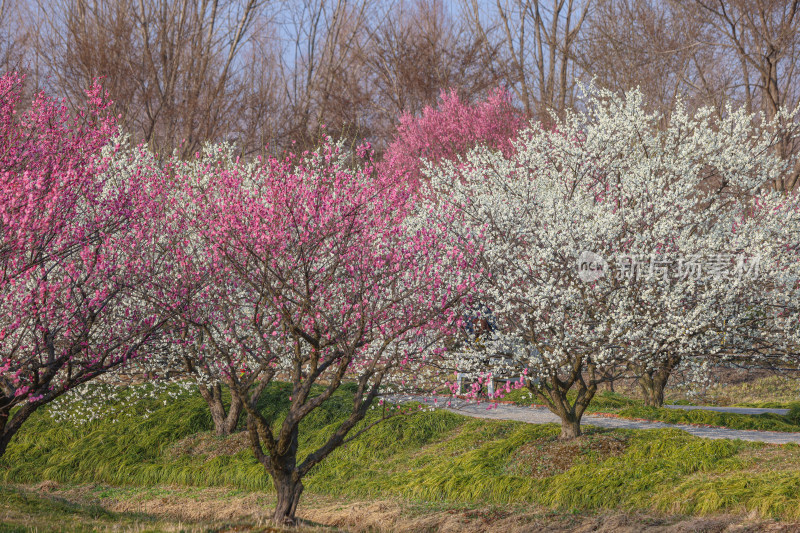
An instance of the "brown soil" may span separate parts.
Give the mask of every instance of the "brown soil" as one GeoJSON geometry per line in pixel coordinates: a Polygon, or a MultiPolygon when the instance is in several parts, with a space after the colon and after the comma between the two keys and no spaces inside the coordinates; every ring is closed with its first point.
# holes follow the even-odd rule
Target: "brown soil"
{"type": "Polygon", "coordinates": [[[582,434],[578,439],[561,443],[556,437],[537,439],[519,448],[511,458],[508,469],[513,474],[543,478],[562,473],[568,470],[576,463],[593,462],[598,463],[608,458],[622,455],[627,447],[627,436],[599,433],[582,434]]]}
{"type": "Polygon", "coordinates": [[[249,449],[249,440],[246,432],[241,431],[226,437],[218,437],[211,433],[202,433],[190,436],[171,445],[167,452],[168,457],[195,456],[205,456],[208,460],[218,456],[230,456],[249,449]]]}

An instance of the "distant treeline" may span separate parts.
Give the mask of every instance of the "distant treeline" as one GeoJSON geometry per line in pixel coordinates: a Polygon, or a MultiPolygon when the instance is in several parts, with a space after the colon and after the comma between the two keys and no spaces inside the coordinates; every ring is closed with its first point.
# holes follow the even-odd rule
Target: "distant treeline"
{"type": "MultiPolygon", "coordinates": [[[[597,84],[618,91],[640,86],[648,101],[668,112],[679,94],[692,107],[711,105],[723,114],[727,103],[742,104],[771,118],[781,106],[795,107],[800,101],[800,1],[794,0],[339,0],[3,0],[0,4],[0,69],[29,72],[29,87],[46,89],[78,103],[94,77],[103,76],[125,130],[160,154],[178,148],[184,156],[194,153],[203,141],[234,140],[245,155],[259,153],[268,145],[272,153],[316,145],[324,132],[339,138],[368,139],[379,152],[389,144],[399,116],[435,103],[442,89],[455,88],[463,99],[478,100],[498,85],[508,88],[516,105],[529,117],[547,120],[551,113],[562,114],[580,99],[575,81],[595,79],[597,84]]],[[[779,148],[787,155],[799,148],[788,142],[779,148]]],[[[795,187],[797,171],[784,186],[795,187]]]]}

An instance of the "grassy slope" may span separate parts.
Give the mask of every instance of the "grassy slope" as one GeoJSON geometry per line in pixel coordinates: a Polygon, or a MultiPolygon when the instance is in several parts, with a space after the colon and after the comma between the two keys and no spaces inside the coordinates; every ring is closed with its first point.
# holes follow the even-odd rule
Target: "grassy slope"
{"type": "MultiPolygon", "coordinates": [[[[309,492],[347,498],[395,497],[430,502],[497,504],[532,502],[573,510],[600,509],[650,509],[683,513],[756,510],[763,516],[800,518],[800,446],[763,446],[739,442],[702,440],[679,431],[592,431],[579,442],[568,445],[556,443],[556,425],[535,426],[512,422],[469,419],[452,413],[427,411],[386,422],[337,452],[310,474],[305,484],[309,492]]],[[[155,400],[151,415],[123,417],[114,424],[101,420],[82,426],[56,423],[44,413],[36,415],[12,443],[0,464],[0,481],[31,484],[46,479],[70,483],[96,483],[123,486],[174,485],[272,491],[270,480],[253,458],[240,435],[222,440],[207,434],[212,424],[200,397],[160,406],[155,400]]],[[[301,455],[321,443],[348,406],[348,393],[343,391],[302,423],[301,455]]],[[[273,386],[263,407],[279,420],[286,408],[286,392],[273,386]]]]}
{"type": "Polygon", "coordinates": [[[746,415],[698,410],[680,410],[639,406],[624,408],[618,412],[619,416],[627,418],[637,418],[660,421],[677,424],[702,424],[725,427],[735,429],[792,432],[800,432],[800,404],[795,404],[787,415],[780,415],[767,413],[756,415],[746,415]]]}
{"type": "Polygon", "coordinates": [[[733,385],[721,383],[710,388],[706,393],[703,399],[703,404],[712,405],[750,407],[773,407],[777,408],[788,407],[797,402],[800,395],[800,382],[796,377],[775,375],[757,379],[753,381],[733,385]]]}

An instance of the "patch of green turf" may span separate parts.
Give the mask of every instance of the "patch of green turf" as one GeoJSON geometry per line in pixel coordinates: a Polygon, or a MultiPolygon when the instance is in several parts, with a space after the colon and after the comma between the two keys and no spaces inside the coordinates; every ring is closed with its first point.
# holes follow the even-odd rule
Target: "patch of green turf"
{"type": "Polygon", "coordinates": [[[142,532],[156,525],[157,519],[143,514],[121,513],[114,513],[95,505],[80,505],[47,495],[0,487],[0,532],[59,531],[89,532],[113,526],[134,527],[142,532]]]}
{"type": "Polygon", "coordinates": [[[800,432],[800,405],[795,405],[787,415],[781,415],[768,413],[756,415],[749,415],[701,410],[684,410],[639,406],[624,408],[618,412],[619,416],[629,418],[637,418],[677,424],[703,424],[726,427],[731,429],[800,432]]]}
{"type": "MultiPolygon", "coordinates": [[[[758,408],[790,409],[799,402],[787,402],[765,401],[762,402],[741,402],[731,405],[731,407],[758,408]]],[[[691,404],[685,404],[688,405],[693,405],[691,404]]]]}
{"type": "Polygon", "coordinates": [[[33,514],[77,515],[81,517],[94,519],[103,518],[116,518],[117,515],[97,506],[81,506],[53,499],[36,498],[30,494],[18,490],[3,488],[0,487],[0,506],[7,507],[12,507],[33,514]]]}

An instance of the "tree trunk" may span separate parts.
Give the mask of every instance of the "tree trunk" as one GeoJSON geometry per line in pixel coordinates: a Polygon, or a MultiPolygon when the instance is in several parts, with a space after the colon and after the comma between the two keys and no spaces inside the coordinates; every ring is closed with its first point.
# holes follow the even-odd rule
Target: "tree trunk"
{"type": "Polygon", "coordinates": [[[554,377],[550,381],[550,387],[544,390],[536,386],[529,385],[529,389],[545,401],[549,409],[561,419],[562,425],[559,440],[567,441],[578,437],[582,435],[580,424],[581,418],[597,389],[596,382],[589,387],[585,387],[581,381],[577,397],[574,403],[570,403],[567,395],[573,383],[563,382],[554,377]]]}
{"type": "Polygon", "coordinates": [[[296,511],[299,500],[304,487],[300,478],[295,470],[290,471],[276,471],[273,475],[273,483],[275,487],[277,496],[277,501],[273,517],[276,524],[281,525],[296,525],[296,511]]]}
{"type": "Polygon", "coordinates": [[[10,441],[14,434],[7,426],[8,413],[0,413],[0,456],[1,458],[4,454],[10,441]]]}
{"type": "Polygon", "coordinates": [[[574,439],[582,435],[579,417],[567,417],[562,419],[562,423],[561,432],[559,436],[559,440],[565,441],[574,439]]]}
{"type": "Polygon", "coordinates": [[[664,403],[664,393],[666,385],[674,369],[681,363],[682,359],[680,355],[673,354],[666,357],[658,368],[651,370],[643,370],[638,380],[639,384],[644,396],[645,405],[651,407],[662,407],[664,403]]]}
{"type": "Polygon", "coordinates": [[[656,375],[657,376],[642,376],[639,380],[639,384],[644,396],[645,405],[649,407],[662,407],[664,402],[664,391],[668,376],[665,377],[656,375]]]}
{"type": "Polygon", "coordinates": [[[299,439],[299,431],[296,425],[289,435],[289,446],[282,455],[272,455],[267,459],[270,464],[270,470],[277,496],[277,500],[273,518],[277,525],[295,525],[296,521],[295,513],[303,488],[301,476],[297,468],[297,455],[299,439]]]}
{"type": "Polygon", "coordinates": [[[228,436],[236,430],[243,408],[242,400],[234,394],[231,395],[231,404],[227,411],[223,402],[222,387],[220,383],[216,383],[210,387],[203,385],[199,385],[199,391],[206,402],[209,408],[217,436],[228,436]]]}
{"type": "Polygon", "coordinates": [[[295,515],[298,503],[303,490],[302,477],[297,465],[297,453],[299,446],[299,430],[296,424],[287,434],[283,432],[279,441],[273,440],[271,434],[267,433],[270,429],[263,418],[256,418],[250,411],[248,403],[248,414],[247,423],[252,448],[257,459],[269,473],[272,478],[276,493],[277,499],[273,517],[274,522],[280,526],[295,525],[296,521],[295,515]],[[270,446],[269,451],[264,452],[259,434],[266,435],[270,446]],[[288,445],[281,446],[282,442],[288,445]]]}
{"type": "Polygon", "coordinates": [[[39,405],[29,404],[24,405],[11,416],[10,409],[11,408],[0,410],[0,457],[3,456],[10,442],[23,424],[36,409],[39,405]]]}

